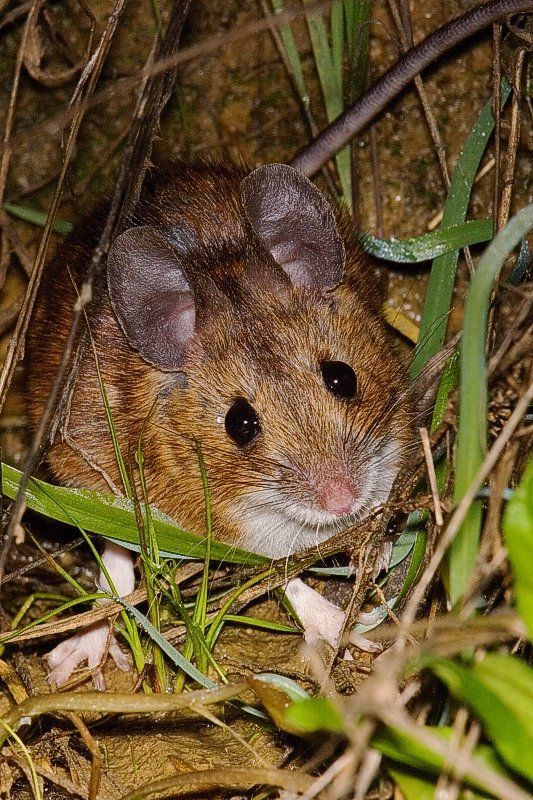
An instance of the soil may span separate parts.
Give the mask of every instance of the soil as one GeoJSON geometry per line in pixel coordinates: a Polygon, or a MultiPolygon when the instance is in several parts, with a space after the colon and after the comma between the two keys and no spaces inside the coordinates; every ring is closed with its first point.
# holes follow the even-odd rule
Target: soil
{"type": "MultiPolygon", "coordinates": [[[[253,164],[288,160],[307,140],[307,128],[269,31],[229,44],[223,43],[208,56],[186,62],[179,70],[176,88],[164,114],[154,158],[233,158],[253,164]]],[[[176,773],[219,766],[252,765],[263,759],[280,765],[295,743],[248,718],[230,720],[230,727],[218,727],[195,716],[181,716],[173,722],[119,717],[98,725],[92,732],[105,756],[98,800],[117,800],[137,786],[176,773]],[[255,754],[242,745],[242,738],[252,745],[255,754]]],[[[447,192],[417,94],[410,89],[391,105],[374,126],[380,175],[378,187],[373,173],[369,132],[356,138],[359,187],[358,226],[364,231],[403,239],[425,233],[442,207],[447,192]],[[381,196],[382,222],[378,231],[376,195],[381,196]]],[[[75,84],[72,80],[54,89],[35,79],[23,68],[15,116],[12,157],[5,200],[46,212],[61,165],[61,129],[56,118],[67,106],[75,84]]],[[[477,114],[490,97],[492,60],[489,34],[469,42],[423,76],[427,92],[445,147],[447,163],[451,173],[477,114]]],[[[75,223],[112,187],[135,97],[131,90],[90,111],[82,128],[58,217],[75,223]]],[[[265,670],[295,677],[311,691],[317,685],[312,668],[302,656],[300,637],[234,627],[225,630],[215,654],[232,678],[265,670]]],[[[79,795],[86,798],[91,766],[90,752],[68,720],[47,718],[25,742],[42,774],[55,776],[45,781],[45,797],[56,800],[79,795]]],[[[75,64],[83,55],[90,26],[81,4],[72,0],[49,2],[38,23],[42,48],[41,68],[47,76],[75,64]]],[[[168,19],[170,0],[140,0],[129,5],[104,71],[104,86],[139,69],[146,59],[157,23],[155,5],[163,23],[168,19]]],[[[182,46],[206,40],[258,19],[262,13],[256,0],[193,0],[182,46]]],[[[23,462],[27,439],[23,370],[20,366],[0,423],[0,445],[3,459],[16,466],[23,462]]],[[[420,318],[429,265],[390,270],[389,304],[417,323],[420,318]]],[[[385,0],[374,0],[371,34],[371,81],[397,59],[398,51],[395,29],[385,0]]],[[[43,657],[51,642],[33,644],[9,648],[3,656],[16,669],[29,696],[49,691],[43,657]]],[[[45,564],[6,585],[3,621],[5,628],[25,597],[34,591],[63,592],[53,569],[45,564]]],[[[0,118],[5,119],[25,16],[0,30],[0,118]]],[[[471,5],[463,0],[410,2],[414,41],[471,5]]],[[[519,146],[513,206],[516,210],[533,201],[532,140],[524,135],[519,146]]],[[[32,797],[17,755],[0,763],[0,794],[22,800],[32,797]]],[[[28,280],[12,254],[0,298],[0,317],[19,300],[28,280]]],[[[312,92],[312,104],[320,127],[325,119],[304,24],[294,27],[312,92]]],[[[476,184],[469,215],[473,218],[491,216],[494,178],[490,172],[476,184]]],[[[82,549],[64,554],[60,562],[89,587],[93,575],[88,554],[82,549]]],[[[34,562],[40,554],[29,534],[10,556],[8,573],[34,562]]],[[[65,541],[65,533],[30,518],[30,533],[36,532],[45,548],[52,549],[65,541]]],[[[31,255],[35,253],[41,229],[13,218],[17,234],[31,255]]],[[[136,677],[117,672],[109,663],[105,673],[110,689],[131,690],[136,677]]],[[[351,690],[368,672],[372,659],[365,653],[348,670],[351,690]]],[[[463,263],[449,326],[459,327],[466,272],[463,263]]],[[[89,0],[99,34],[113,5],[109,0],[89,0]]],[[[275,599],[247,611],[288,622],[275,599]]],[[[10,692],[0,687],[0,714],[12,703],[10,692]]],[[[13,327],[6,329],[0,348],[2,359],[13,327]]],[[[45,606],[37,601],[29,616],[39,616],[45,606]]],[[[508,133],[508,119],[502,125],[503,147],[508,133]]],[[[19,6],[9,1],[4,14],[19,6]]],[[[50,252],[62,239],[54,236],[50,252]]],[[[489,145],[484,164],[494,153],[489,145]]],[[[523,114],[531,114],[531,99],[523,114]]]]}

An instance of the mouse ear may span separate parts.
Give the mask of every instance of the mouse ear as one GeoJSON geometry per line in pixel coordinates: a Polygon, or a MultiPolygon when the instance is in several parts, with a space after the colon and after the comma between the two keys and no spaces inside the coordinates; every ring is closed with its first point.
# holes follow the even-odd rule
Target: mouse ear
{"type": "Polygon", "coordinates": [[[107,263],[107,277],[109,294],[113,308],[122,329],[129,343],[145,360],[164,371],[177,371],[182,367],[188,346],[194,335],[195,317],[195,305],[190,285],[180,264],[180,256],[155,228],[148,226],[141,226],[124,231],[110,246],[107,263]]]}
{"type": "Polygon", "coordinates": [[[291,167],[280,164],[270,164],[258,168],[241,181],[241,197],[246,215],[260,238],[275,260],[287,274],[293,284],[326,291],[338,285],[344,277],[345,263],[345,249],[331,207],[319,190],[303,175],[291,167]]]}

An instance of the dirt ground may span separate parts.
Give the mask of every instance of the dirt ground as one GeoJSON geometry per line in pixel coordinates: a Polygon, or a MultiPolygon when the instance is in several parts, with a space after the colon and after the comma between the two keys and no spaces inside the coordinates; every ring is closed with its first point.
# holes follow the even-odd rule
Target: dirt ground
{"type": "MultiPolygon", "coordinates": [[[[267,31],[228,45],[221,41],[211,54],[187,62],[180,68],[175,90],[164,115],[154,157],[243,159],[251,165],[289,159],[307,140],[306,127],[271,36],[267,31]]],[[[103,720],[92,732],[105,756],[98,800],[117,800],[135,787],[167,775],[222,765],[255,765],[263,758],[277,766],[294,753],[295,742],[252,720],[239,718],[222,727],[183,713],[173,722],[120,717],[103,720]]],[[[76,81],[56,77],[83,57],[90,25],[81,5],[74,0],[58,0],[46,4],[39,17],[32,55],[41,72],[38,80],[23,67],[11,138],[12,154],[4,201],[46,212],[61,165],[61,115],[70,99],[76,81]]],[[[370,132],[357,137],[359,188],[358,226],[364,231],[400,239],[425,233],[441,209],[447,192],[417,94],[411,88],[389,107],[372,128],[377,157],[373,162],[370,132]]],[[[450,173],[479,111],[490,96],[492,80],[490,36],[486,34],[471,40],[424,75],[426,90],[443,140],[450,173]]],[[[83,125],[57,217],[75,223],[111,190],[136,94],[129,90],[90,110],[83,125]]],[[[26,743],[45,780],[45,797],[54,800],[87,796],[92,761],[89,749],[70,720],[44,719],[26,743]]],[[[313,671],[301,655],[299,637],[228,627],[218,646],[217,657],[232,679],[258,671],[280,672],[299,680],[311,691],[317,686],[313,671]]],[[[129,3],[101,81],[105,87],[139,69],[146,59],[156,24],[151,0],[129,3]]],[[[261,18],[260,4],[252,0],[193,0],[183,39],[183,47],[212,38],[261,18]]],[[[25,411],[23,366],[19,367],[0,422],[1,458],[16,466],[23,463],[28,440],[25,411]]],[[[0,24],[0,119],[6,119],[27,3],[8,2],[2,13],[14,18],[0,24]]],[[[0,274],[4,282],[0,297],[1,358],[5,351],[28,279],[15,254],[4,242],[0,260],[0,274]]],[[[27,695],[49,692],[43,655],[50,647],[50,640],[9,647],[1,657],[14,668],[27,695]]],[[[389,304],[417,323],[420,319],[428,265],[391,270],[389,304]]],[[[371,81],[398,58],[397,35],[385,1],[373,0],[371,36],[371,81]]],[[[6,628],[25,597],[34,592],[64,592],[53,569],[45,563],[6,585],[1,614],[6,628]]],[[[414,41],[471,5],[467,0],[410,2],[414,41]]],[[[512,208],[518,209],[533,201],[532,138],[525,132],[519,144],[512,208]]],[[[31,797],[20,754],[0,763],[0,795],[23,800],[31,797]]],[[[493,179],[490,170],[475,186],[469,218],[486,217],[492,213],[493,179]]],[[[305,71],[311,83],[317,120],[324,125],[324,115],[303,22],[295,26],[298,42],[305,52],[305,71]]],[[[94,571],[86,551],[79,548],[59,558],[89,588],[94,571]]],[[[7,569],[8,574],[34,562],[40,555],[29,533],[12,552],[7,569]]],[[[41,229],[11,217],[23,251],[34,255],[41,229]]],[[[49,550],[64,542],[64,534],[30,517],[28,527],[49,550]]],[[[118,672],[108,663],[106,674],[110,688],[130,690],[136,677],[118,672]]],[[[109,0],[88,0],[99,34],[113,5],[109,0]]],[[[367,675],[372,658],[364,653],[351,670],[348,683],[351,687],[367,675]]],[[[268,600],[253,612],[286,621],[275,600],[268,600]]],[[[460,277],[450,326],[458,328],[464,280],[460,277]]],[[[0,685],[0,713],[10,705],[10,692],[0,685]]],[[[169,17],[169,0],[158,0],[162,23],[169,17]]],[[[502,121],[502,148],[506,143],[509,121],[502,121]]],[[[54,235],[49,253],[60,244],[62,236],[54,235]]],[[[29,615],[38,616],[43,608],[37,601],[29,615]]],[[[490,145],[483,163],[489,163],[494,153],[490,145]]],[[[531,116],[531,96],[522,111],[531,116]]],[[[503,45],[504,65],[510,55],[503,45]]]]}

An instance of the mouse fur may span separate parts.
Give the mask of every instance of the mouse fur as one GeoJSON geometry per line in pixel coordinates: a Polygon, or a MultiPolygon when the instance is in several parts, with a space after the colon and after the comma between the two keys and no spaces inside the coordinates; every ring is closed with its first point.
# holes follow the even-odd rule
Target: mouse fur
{"type": "MultiPolygon", "coordinates": [[[[316,505],[319,488],[345,478],[352,482],[357,497],[351,517],[358,517],[387,497],[412,434],[403,366],[398,357],[393,337],[380,315],[381,298],[373,270],[345,216],[337,215],[336,222],[346,257],[340,284],[326,289],[312,282],[290,283],[251,227],[241,200],[241,186],[249,171],[243,167],[203,163],[195,165],[175,164],[150,173],[132,227],[184,231],[195,267],[205,284],[196,294],[196,332],[178,369],[159,368],[132,347],[111,306],[105,273],[98,277],[87,318],[122,451],[129,464],[143,426],[143,450],[150,501],[187,529],[202,534],[205,523],[203,492],[194,440],[200,441],[209,479],[215,536],[274,558],[321,542],[346,523],[316,505]],[[234,397],[247,397],[261,420],[261,435],[250,446],[240,449],[225,433],[223,419],[234,397]],[[319,365],[326,360],[344,361],[356,371],[358,390],[356,401],[338,401],[324,386],[319,365]]],[[[28,338],[30,420],[36,426],[62,353],[73,308],[105,212],[102,208],[73,233],[48,268],[28,338]]],[[[66,421],[48,451],[48,462],[57,482],[107,491],[121,486],[99,386],[91,342],[84,339],[66,421]]]]}

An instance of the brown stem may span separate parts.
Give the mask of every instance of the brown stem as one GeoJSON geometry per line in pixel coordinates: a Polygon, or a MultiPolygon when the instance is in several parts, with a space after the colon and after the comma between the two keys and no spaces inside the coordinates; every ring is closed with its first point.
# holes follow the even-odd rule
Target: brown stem
{"type": "Polygon", "coordinates": [[[353,137],[384,109],[389,102],[423,70],[444,54],[468,38],[492,23],[508,15],[533,10],[533,0],[490,0],[470,10],[438,29],[417,45],[411,49],[390,69],[374,83],[372,87],[320,134],[314,142],[301,150],[291,161],[291,165],[307,176],[311,176],[353,137]]]}

